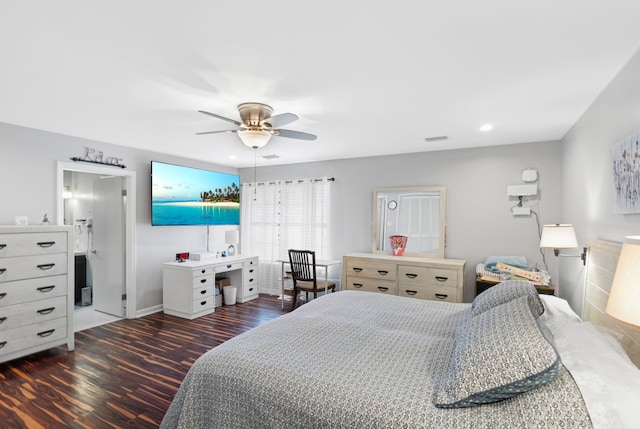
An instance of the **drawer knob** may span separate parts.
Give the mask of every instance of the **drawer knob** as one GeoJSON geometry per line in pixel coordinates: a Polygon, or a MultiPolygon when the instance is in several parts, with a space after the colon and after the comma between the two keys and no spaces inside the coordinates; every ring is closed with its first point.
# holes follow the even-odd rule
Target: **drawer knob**
{"type": "Polygon", "coordinates": [[[0,268],[0,274],[2,274],[8,270],[5,268],[0,268]]]}
{"type": "Polygon", "coordinates": [[[417,274],[407,273],[406,272],[405,276],[411,279],[415,279],[418,275],[417,274]]]}
{"type": "Polygon", "coordinates": [[[446,294],[439,294],[437,293],[435,294],[436,298],[437,298],[442,300],[447,298],[449,296],[446,294]]]}
{"type": "Polygon", "coordinates": [[[354,269],[352,270],[358,273],[362,272],[364,270],[361,268],[355,267],[351,268],[354,269]]]}
{"type": "Polygon", "coordinates": [[[384,275],[383,276],[388,274],[389,272],[385,270],[379,270],[377,271],[380,275],[384,275]]]}
{"type": "Polygon", "coordinates": [[[8,317],[0,317],[0,324],[2,324],[7,318],[8,317]]]}
{"type": "Polygon", "coordinates": [[[204,306],[205,305],[207,304],[207,301],[201,301],[200,305],[204,306]]]}
{"type": "Polygon", "coordinates": [[[48,314],[52,313],[55,309],[55,307],[50,307],[45,309],[37,310],[37,314],[38,313],[42,315],[48,314]]]}
{"type": "Polygon", "coordinates": [[[202,269],[201,272],[203,274],[207,271],[204,269],[202,269]]]}
{"type": "Polygon", "coordinates": [[[249,288],[249,290],[251,293],[254,289],[253,288],[249,288]]]}
{"type": "Polygon", "coordinates": [[[200,282],[202,283],[206,283],[207,280],[205,279],[201,279],[200,282]]]}
{"type": "Polygon", "coordinates": [[[41,264],[36,266],[42,270],[48,270],[54,267],[55,265],[55,263],[51,263],[47,264],[41,264]]]}
{"type": "Polygon", "coordinates": [[[207,291],[205,290],[203,290],[199,293],[201,293],[201,295],[203,295],[207,293],[207,291]]]}
{"type": "Polygon", "coordinates": [[[4,342],[0,342],[0,349],[4,347],[7,343],[7,341],[2,341],[4,342]]]}
{"type": "Polygon", "coordinates": [[[253,273],[254,271],[255,270],[251,269],[250,268],[249,273],[253,273]]]}
{"type": "Polygon", "coordinates": [[[363,284],[357,283],[353,283],[352,285],[356,288],[362,288],[363,286],[363,284]]]}
{"type": "Polygon", "coordinates": [[[8,246],[5,244],[0,244],[0,250],[2,250],[8,246]]]}
{"type": "Polygon", "coordinates": [[[440,276],[436,276],[435,279],[440,282],[444,282],[448,280],[448,277],[440,276]]]}
{"type": "Polygon", "coordinates": [[[45,286],[39,287],[36,289],[40,292],[44,293],[49,292],[55,288],[55,285],[51,285],[49,286],[45,286]]]}
{"type": "Polygon", "coordinates": [[[229,264],[225,267],[227,268],[231,268],[232,266],[233,265],[229,264]]]}
{"type": "Polygon", "coordinates": [[[418,293],[416,292],[418,291],[412,290],[408,290],[404,291],[409,295],[413,295],[412,296],[418,293]]]}
{"type": "Polygon", "coordinates": [[[383,292],[389,291],[388,290],[389,288],[387,287],[378,286],[378,289],[383,292]]]}
{"type": "Polygon", "coordinates": [[[4,293],[0,293],[0,299],[2,299],[6,297],[7,293],[2,292],[4,293]]]}
{"type": "Polygon", "coordinates": [[[55,243],[55,241],[50,241],[46,242],[38,242],[37,245],[43,248],[47,248],[53,246],[55,243]]]}
{"type": "Polygon", "coordinates": [[[248,282],[252,282],[255,280],[252,278],[248,280],[250,281],[248,282]]]}
{"type": "Polygon", "coordinates": [[[49,330],[37,333],[38,336],[43,337],[47,337],[51,335],[55,332],[55,329],[51,329],[49,330]]]}

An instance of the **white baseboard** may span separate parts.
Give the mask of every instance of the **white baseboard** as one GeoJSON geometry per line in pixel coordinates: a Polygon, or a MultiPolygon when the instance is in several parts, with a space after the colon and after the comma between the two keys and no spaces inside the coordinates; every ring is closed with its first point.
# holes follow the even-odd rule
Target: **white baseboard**
{"type": "Polygon", "coordinates": [[[155,306],[146,308],[146,309],[136,311],[135,316],[135,318],[143,317],[151,314],[163,311],[163,305],[157,305],[155,306]]]}

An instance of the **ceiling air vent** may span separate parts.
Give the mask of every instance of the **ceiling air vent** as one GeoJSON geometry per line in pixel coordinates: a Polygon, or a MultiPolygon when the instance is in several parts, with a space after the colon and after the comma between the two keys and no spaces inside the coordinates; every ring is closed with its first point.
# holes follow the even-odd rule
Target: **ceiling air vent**
{"type": "Polygon", "coordinates": [[[278,159],[279,157],[279,156],[275,154],[271,154],[271,155],[262,156],[263,159],[270,159],[268,160],[274,159],[278,159]]]}
{"type": "Polygon", "coordinates": [[[448,140],[448,136],[435,136],[433,137],[426,137],[425,140],[427,142],[434,142],[448,140]]]}

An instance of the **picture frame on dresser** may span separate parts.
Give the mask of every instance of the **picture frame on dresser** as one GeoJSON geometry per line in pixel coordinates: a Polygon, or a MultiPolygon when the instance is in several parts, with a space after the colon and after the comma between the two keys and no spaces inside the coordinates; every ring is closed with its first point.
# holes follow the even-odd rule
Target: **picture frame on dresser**
{"type": "Polygon", "coordinates": [[[73,252],[74,234],[73,227],[67,226],[37,225],[39,226],[0,226],[0,363],[66,344],[68,351],[74,351],[74,326],[73,322],[74,300],[74,257],[73,252]]]}

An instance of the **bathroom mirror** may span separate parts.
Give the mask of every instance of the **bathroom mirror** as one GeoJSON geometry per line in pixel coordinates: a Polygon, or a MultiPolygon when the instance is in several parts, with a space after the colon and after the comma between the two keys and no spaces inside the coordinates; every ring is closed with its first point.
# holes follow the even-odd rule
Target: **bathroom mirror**
{"type": "Polygon", "coordinates": [[[373,222],[372,249],[373,253],[382,253],[391,254],[391,244],[388,236],[397,235],[403,235],[408,237],[406,248],[404,252],[404,256],[413,256],[437,258],[444,258],[445,238],[445,191],[444,186],[423,186],[419,187],[387,188],[373,189],[373,222]]]}

